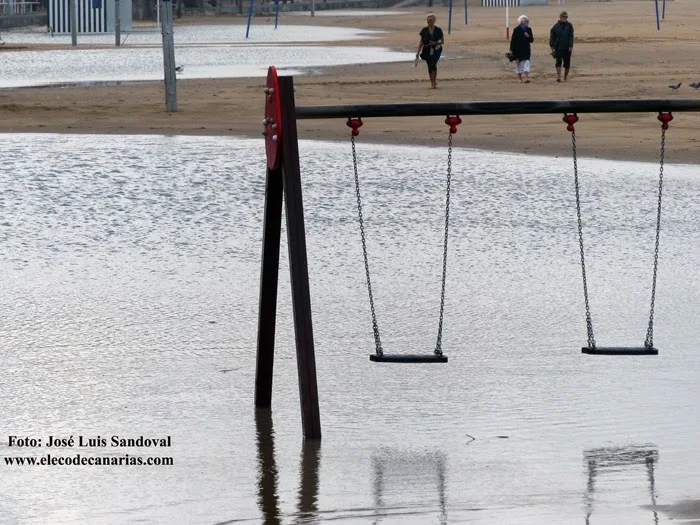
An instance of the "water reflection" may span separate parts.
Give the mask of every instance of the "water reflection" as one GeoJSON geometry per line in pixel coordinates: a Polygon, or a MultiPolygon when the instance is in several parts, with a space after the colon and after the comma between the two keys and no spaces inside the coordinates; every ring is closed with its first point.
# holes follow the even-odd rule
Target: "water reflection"
{"type": "Polygon", "coordinates": [[[277,485],[278,481],[278,473],[275,461],[274,448],[274,433],[271,410],[256,410],[255,415],[259,471],[258,494],[258,504],[263,517],[263,523],[270,525],[277,525],[281,523],[277,485]]]}
{"type": "MultiPolygon", "coordinates": [[[[445,470],[446,457],[442,452],[426,454],[416,454],[408,453],[398,456],[394,454],[376,454],[372,456],[374,502],[376,517],[372,524],[380,524],[391,510],[396,513],[405,513],[416,514],[415,509],[410,509],[402,498],[400,506],[388,505],[385,497],[392,487],[396,487],[394,493],[401,495],[402,491],[400,486],[407,485],[412,493],[420,492],[421,486],[426,480],[430,480],[433,476],[437,494],[439,513],[438,518],[440,524],[446,524],[447,520],[445,487],[446,483],[445,470]]],[[[429,492],[425,491],[425,498],[414,505],[420,505],[419,512],[424,513],[425,507],[429,506],[429,492]]]]}
{"type": "Polygon", "coordinates": [[[321,441],[317,440],[303,440],[300,465],[300,485],[298,493],[298,501],[297,514],[299,523],[314,523],[318,518],[318,496],[319,480],[318,475],[320,460],[321,441]]]}
{"type": "Polygon", "coordinates": [[[649,486],[650,497],[652,504],[653,519],[655,524],[659,523],[658,513],[656,509],[656,491],[654,475],[654,466],[658,459],[658,448],[651,446],[610,447],[591,449],[584,451],[584,460],[587,464],[588,476],[587,489],[584,498],[584,505],[586,512],[585,525],[590,525],[590,519],[593,512],[595,485],[597,477],[602,473],[616,473],[638,465],[646,468],[649,486]]]}
{"type": "MultiPolygon", "coordinates": [[[[259,476],[258,487],[258,505],[263,518],[263,523],[267,525],[278,525],[282,523],[282,516],[279,503],[278,480],[279,475],[275,459],[274,431],[271,410],[256,410],[255,415],[257,442],[259,476]]],[[[320,461],[320,441],[314,440],[305,440],[302,444],[302,449],[300,459],[300,483],[298,492],[297,517],[296,523],[315,523],[318,518],[318,499],[319,481],[318,476],[320,461]]]]}

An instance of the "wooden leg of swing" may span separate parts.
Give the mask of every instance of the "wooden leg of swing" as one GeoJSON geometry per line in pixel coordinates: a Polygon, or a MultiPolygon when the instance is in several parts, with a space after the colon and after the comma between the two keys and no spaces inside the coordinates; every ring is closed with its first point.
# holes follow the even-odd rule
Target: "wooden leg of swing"
{"type": "Polygon", "coordinates": [[[297,355],[297,363],[304,436],[308,439],[321,439],[321,431],[311,310],[304,221],[295,106],[292,77],[279,77],[282,127],[283,173],[292,297],[297,355]]]}
{"type": "Polygon", "coordinates": [[[255,388],[255,408],[269,408],[271,403],[273,376],[274,353],[279,262],[283,193],[282,170],[268,170],[266,183],[261,276],[260,288],[255,388]]]}

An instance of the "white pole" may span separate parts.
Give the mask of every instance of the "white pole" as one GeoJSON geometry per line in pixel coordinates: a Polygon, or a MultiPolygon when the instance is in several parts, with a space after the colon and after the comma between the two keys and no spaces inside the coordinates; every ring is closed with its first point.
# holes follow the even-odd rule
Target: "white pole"
{"type": "Polygon", "coordinates": [[[509,33],[509,6],[510,0],[506,0],[506,38],[507,42],[510,38],[509,33]]]}

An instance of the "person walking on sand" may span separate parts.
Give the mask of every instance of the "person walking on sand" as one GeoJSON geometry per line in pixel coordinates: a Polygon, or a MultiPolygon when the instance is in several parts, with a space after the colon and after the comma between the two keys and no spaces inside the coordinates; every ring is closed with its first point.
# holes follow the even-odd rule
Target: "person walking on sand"
{"type": "Polygon", "coordinates": [[[561,82],[561,70],[563,64],[564,70],[564,82],[566,82],[568,77],[571,65],[571,58],[574,42],[574,30],[573,26],[568,20],[568,14],[565,10],[560,13],[559,19],[550,30],[550,34],[549,45],[552,51],[552,54],[556,61],[555,65],[557,73],[557,82],[561,82]]]}
{"type": "Polygon", "coordinates": [[[531,44],[534,40],[533,34],[529,24],[529,18],[522,14],[518,19],[518,25],[513,31],[510,44],[510,51],[516,58],[516,72],[520,82],[529,83],[531,48],[531,44]]]}
{"type": "Polygon", "coordinates": [[[420,40],[416,55],[416,59],[420,58],[426,61],[431,83],[431,89],[437,89],[437,64],[440,58],[444,41],[444,37],[442,29],[435,25],[436,19],[434,13],[427,16],[427,26],[420,31],[420,40]]]}

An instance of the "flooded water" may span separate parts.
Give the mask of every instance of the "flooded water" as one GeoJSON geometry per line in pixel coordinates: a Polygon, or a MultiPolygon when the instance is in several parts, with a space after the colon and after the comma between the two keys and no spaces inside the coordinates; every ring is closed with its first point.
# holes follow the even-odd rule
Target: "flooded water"
{"type": "MultiPolygon", "coordinates": [[[[4,71],[0,81],[0,88],[116,81],[162,80],[164,74],[162,48],[121,48],[117,49],[33,51],[0,54],[0,68],[4,71]]],[[[240,46],[197,46],[193,47],[178,47],[175,55],[177,65],[185,66],[183,73],[178,75],[178,79],[205,78],[260,77],[265,76],[270,65],[274,64],[281,73],[290,75],[303,74],[304,69],[355,63],[375,63],[397,61],[411,61],[412,54],[397,52],[382,48],[341,46],[324,48],[313,46],[260,46],[253,50],[240,46]]]]}
{"type": "MultiPolygon", "coordinates": [[[[336,27],[286,25],[283,18],[278,19],[278,28],[274,29],[274,17],[254,17],[246,40],[246,23],[217,25],[175,25],[173,36],[176,45],[193,44],[237,43],[278,43],[323,42],[368,39],[374,38],[381,34],[381,31],[336,27]]],[[[43,27],[5,29],[2,34],[5,41],[9,44],[47,44],[72,46],[71,34],[51,34],[43,27]]],[[[147,45],[162,46],[161,29],[155,25],[151,28],[136,28],[130,33],[123,32],[122,43],[132,45],[147,45]]],[[[113,34],[78,34],[78,44],[102,44],[113,45],[115,38],[113,34]]]]}
{"type": "MultiPolygon", "coordinates": [[[[253,400],[264,185],[264,147],[260,140],[203,137],[14,135],[3,137],[0,204],[0,254],[3,362],[0,372],[0,411],[2,415],[0,523],[7,524],[66,524],[383,523],[678,523],[669,510],[681,502],[700,498],[699,411],[700,208],[697,166],[666,165],[654,336],[656,357],[593,357],[579,353],[586,340],[571,160],[460,150],[453,154],[450,238],[443,342],[448,365],[386,365],[367,360],[374,347],[362,256],[349,144],[301,143],[308,256],[323,438],[320,444],[302,442],[286,240],[282,248],[272,414],[255,414],[253,400]],[[173,457],[173,466],[7,465],[7,457],[121,458],[125,455],[173,457]],[[92,446],[55,448],[10,446],[10,437],[93,439],[92,446]],[[168,448],[110,448],[111,436],[134,437],[172,438],[168,448]]],[[[358,154],[373,288],[383,345],[387,352],[433,352],[438,321],[444,209],[446,149],[365,145],[359,137],[358,154]]],[[[642,345],[649,315],[658,165],[580,159],[582,209],[592,316],[598,345],[642,345]]]]}
{"type": "MultiPolygon", "coordinates": [[[[362,63],[376,63],[402,61],[409,63],[413,58],[412,54],[379,47],[337,46],[321,46],[312,42],[362,39],[370,39],[378,32],[368,32],[352,29],[297,26],[281,26],[276,30],[271,25],[251,27],[249,40],[245,40],[245,26],[175,27],[175,61],[185,68],[179,79],[208,78],[256,77],[266,75],[269,65],[274,64],[285,74],[302,74],[313,68],[362,63]]],[[[128,47],[115,48],[26,51],[0,54],[0,88],[121,81],[147,81],[162,80],[164,75],[162,46],[160,33],[135,32],[124,37],[128,47]]],[[[50,34],[29,32],[2,33],[7,43],[62,43],[70,45],[70,35],[58,35],[52,38],[50,34]]],[[[114,35],[80,35],[79,44],[114,44],[114,35]]]]}

